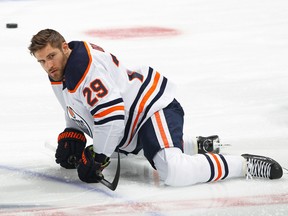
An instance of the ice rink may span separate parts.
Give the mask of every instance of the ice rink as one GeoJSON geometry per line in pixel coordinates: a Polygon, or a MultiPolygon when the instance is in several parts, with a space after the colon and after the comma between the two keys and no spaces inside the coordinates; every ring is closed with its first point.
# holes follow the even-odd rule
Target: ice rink
{"type": "MultiPolygon", "coordinates": [[[[114,192],[99,184],[87,184],[80,181],[75,170],[65,170],[55,163],[54,154],[57,136],[64,128],[64,114],[53,93],[46,74],[34,57],[30,56],[28,49],[31,37],[41,29],[52,28],[62,33],[67,41],[76,40],[87,40],[99,45],[115,55],[128,66],[149,65],[155,68],[175,83],[178,87],[177,95],[185,110],[185,133],[196,136],[218,134],[223,143],[231,143],[232,146],[223,150],[223,154],[235,154],[250,153],[264,155],[274,158],[284,167],[288,167],[288,0],[282,0],[145,0],[139,1],[125,0],[0,0],[0,118],[0,215],[11,216],[17,215],[33,216],[108,215],[139,216],[234,215],[276,216],[288,215],[288,175],[285,169],[282,179],[272,181],[260,179],[247,180],[243,178],[186,187],[168,187],[163,184],[156,173],[141,155],[121,158],[121,174],[118,188],[114,192]],[[17,23],[19,28],[11,29],[6,28],[6,23],[17,23]]],[[[111,181],[115,175],[116,160],[112,159],[111,163],[104,172],[106,178],[111,181]]]]}

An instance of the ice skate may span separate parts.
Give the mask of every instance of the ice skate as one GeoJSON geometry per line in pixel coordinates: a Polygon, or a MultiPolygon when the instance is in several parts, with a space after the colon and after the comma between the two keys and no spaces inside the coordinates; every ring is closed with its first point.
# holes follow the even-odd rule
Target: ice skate
{"type": "Polygon", "coordinates": [[[276,179],[282,178],[283,172],[282,168],[279,163],[272,159],[264,156],[253,155],[249,154],[244,154],[240,155],[243,156],[247,161],[247,178],[257,177],[261,178],[276,179]]]}
{"type": "Polygon", "coordinates": [[[220,143],[219,136],[217,135],[214,135],[206,137],[199,136],[195,138],[197,138],[198,152],[200,154],[209,153],[207,152],[216,153],[220,153],[220,143]]]}

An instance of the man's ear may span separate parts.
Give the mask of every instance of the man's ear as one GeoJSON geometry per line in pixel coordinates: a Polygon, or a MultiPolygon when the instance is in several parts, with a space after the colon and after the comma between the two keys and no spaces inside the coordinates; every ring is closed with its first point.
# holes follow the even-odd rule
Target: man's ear
{"type": "Polygon", "coordinates": [[[69,50],[69,46],[67,42],[63,42],[62,47],[63,52],[66,54],[68,51],[69,53],[70,48],[69,50]]]}

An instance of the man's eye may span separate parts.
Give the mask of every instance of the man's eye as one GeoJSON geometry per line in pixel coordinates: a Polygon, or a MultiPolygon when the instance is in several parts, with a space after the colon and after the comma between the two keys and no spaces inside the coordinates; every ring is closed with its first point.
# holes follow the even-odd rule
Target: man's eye
{"type": "Polygon", "coordinates": [[[50,60],[54,58],[55,54],[52,54],[48,56],[49,61],[50,60]]]}

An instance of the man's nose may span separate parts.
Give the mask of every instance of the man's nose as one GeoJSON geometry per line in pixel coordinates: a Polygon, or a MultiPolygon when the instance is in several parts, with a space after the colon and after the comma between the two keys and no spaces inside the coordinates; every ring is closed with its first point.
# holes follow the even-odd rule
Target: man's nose
{"type": "Polygon", "coordinates": [[[52,69],[53,67],[53,61],[46,61],[46,68],[48,68],[48,70],[52,69]]]}

